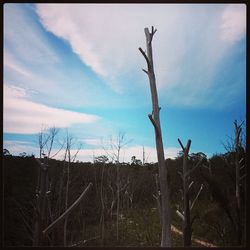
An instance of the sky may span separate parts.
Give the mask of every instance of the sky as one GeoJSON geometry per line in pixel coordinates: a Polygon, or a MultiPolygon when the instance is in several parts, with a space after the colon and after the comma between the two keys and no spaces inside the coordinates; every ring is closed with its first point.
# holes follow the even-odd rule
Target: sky
{"type": "MultiPolygon", "coordinates": [[[[92,161],[94,156],[115,154],[112,144],[116,144],[119,134],[125,134],[124,145],[121,150],[120,161],[130,162],[132,156],[142,160],[144,146],[146,162],[157,162],[155,145],[154,130],[148,116],[152,111],[151,96],[147,75],[141,70],[146,67],[146,62],[138,48],[146,49],[144,28],[154,26],[157,30],[152,41],[156,81],[158,93],[165,158],[175,158],[181,149],[178,141],[179,137],[184,145],[188,139],[192,140],[190,153],[203,152],[209,157],[215,154],[226,152],[223,145],[233,134],[233,122],[246,120],[246,5],[242,4],[26,4],[4,4],[4,28],[3,125],[3,145],[11,154],[16,155],[24,152],[38,156],[38,133],[52,127],[57,127],[59,131],[53,150],[57,151],[67,134],[73,137],[72,152],[76,152],[81,144],[81,149],[76,157],[80,161],[92,161]]],[[[55,158],[63,159],[63,150],[55,158]]]]}

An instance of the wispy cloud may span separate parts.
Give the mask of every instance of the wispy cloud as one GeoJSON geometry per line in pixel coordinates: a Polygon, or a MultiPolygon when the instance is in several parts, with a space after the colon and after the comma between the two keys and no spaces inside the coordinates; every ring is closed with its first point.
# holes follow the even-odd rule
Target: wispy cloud
{"type": "Polygon", "coordinates": [[[4,140],[3,145],[4,148],[8,149],[9,153],[13,155],[19,155],[19,154],[24,152],[29,155],[33,154],[37,156],[38,156],[39,151],[38,147],[37,147],[30,145],[30,143],[25,141],[9,140],[4,140]]]}
{"type": "Polygon", "coordinates": [[[245,35],[246,29],[246,5],[244,4],[232,4],[228,6],[227,6],[224,11],[222,15],[221,32],[221,36],[223,40],[230,42],[235,42],[241,39],[245,35]]]}
{"type": "Polygon", "coordinates": [[[14,59],[11,54],[10,54],[6,51],[5,50],[4,57],[4,66],[9,68],[22,75],[29,78],[33,78],[34,77],[32,73],[21,65],[21,64],[17,62],[18,61],[14,59]]]}
{"type": "Polygon", "coordinates": [[[51,64],[55,63],[59,61],[59,59],[55,52],[49,44],[47,39],[37,27],[37,23],[33,21],[33,19],[28,10],[31,7],[27,5],[4,4],[4,40],[5,50],[13,50],[17,58],[21,59],[24,63],[32,63],[36,66],[45,66],[48,62],[48,57],[51,64]]]}
{"type": "MultiPolygon", "coordinates": [[[[105,155],[112,159],[108,156],[110,156],[117,152],[110,150],[105,150],[100,147],[93,149],[85,148],[84,146],[79,150],[73,147],[71,150],[71,154],[74,155],[77,153],[77,160],[85,162],[93,162],[93,158],[98,156],[105,155]]],[[[23,152],[29,155],[34,154],[37,158],[39,153],[38,147],[32,145],[28,142],[23,141],[19,141],[5,140],[4,143],[4,148],[8,149],[10,153],[14,155],[18,155],[23,152]]],[[[137,159],[143,160],[143,150],[142,146],[136,145],[138,146],[127,146],[121,150],[121,154],[120,161],[123,162],[131,162],[132,156],[136,156],[137,159]]],[[[157,162],[157,158],[156,149],[153,147],[144,147],[145,155],[145,162],[149,163],[153,162],[157,162]]],[[[170,147],[165,149],[165,158],[169,158],[174,159],[177,155],[181,148],[170,147]]],[[[63,148],[55,157],[55,159],[62,160],[65,152],[63,148]]],[[[58,149],[52,148],[52,155],[58,152],[58,149]]]]}
{"type": "MultiPolygon", "coordinates": [[[[111,160],[112,160],[112,156],[117,153],[110,149],[106,150],[105,151],[102,147],[91,149],[87,148],[83,148],[78,152],[76,161],[77,160],[85,162],[93,162],[93,158],[98,156],[105,155],[111,160]]],[[[131,162],[131,157],[134,156],[142,161],[143,155],[143,150],[142,146],[128,146],[124,148],[123,148],[120,153],[120,162],[131,162]]],[[[153,162],[157,162],[157,158],[156,149],[153,147],[144,147],[145,153],[145,162],[149,163],[153,162]]],[[[165,158],[170,158],[174,159],[177,155],[180,150],[180,148],[171,147],[165,149],[165,158]]],[[[63,159],[63,153],[61,151],[61,156],[59,153],[57,157],[59,159],[63,159]]],[[[72,149],[71,152],[73,156],[77,151],[77,149],[72,149]]]]}
{"type": "Polygon", "coordinates": [[[161,94],[168,103],[176,105],[189,105],[193,106],[210,105],[213,100],[211,93],[215,91],[218,83],[214,82],[214,77],[218,66],[223,60],[230,48],[232,40],[238,40],[245,36],[245,18],[244,6],[232,5],[191,5],[159,4],[155,5],[141,4],[124,5],[94,4],[71,5],[67,4],[37,4],[37,12],[44,27],[55,35],[68,41],[73,50],[83,62],[90,66],[94,71],[104,78],[109,85],[118,92],[128,89],[127,79],[131,79],[136,87],[147,80],[145,76],[140,70],[145,64],[144,60],[138,51],[138,46],[145,47],[143,28],[154,24],[158,30],[154,43],[155,71],[156,71],[158,88],[161,90],[161,94]],[[181,90],[176,97],[176,89],[181,90]],[[128,76],[134,75],[133,80],[128,76]]]}
{"type": "Polygon", "coordinates": [[[42,125],[59,127],[60,128],[70,127],[74,124],[78,124],[93,123],[97,121],[100,117],[93,115],[75,112],[68,110],[50,107],[45,105],[28,100],[28,95],[24,89],[12,86],[4,85],[4,133],[10,133],[31,134],[38,133],[41,129],[42,125]]]}

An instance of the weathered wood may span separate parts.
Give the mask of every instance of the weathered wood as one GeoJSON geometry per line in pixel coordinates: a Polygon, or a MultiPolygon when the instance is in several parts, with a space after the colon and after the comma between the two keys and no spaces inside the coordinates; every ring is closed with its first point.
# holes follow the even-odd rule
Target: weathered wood
{"type": "Polygon", "coordinates": [[[90,182],[86,188],[75,202],[60,216],[45,229],[43,231],[44,235],[45,234],[52,230],[58,223],[63,221],[79,204],[81,202],[88,192],[93,185],[91,182],[90,182]]]}
{"type": "Polygon", "coordinates": [[[190,246],[191,246],[191,239],[192,233],[191,228],[190,213],[190,209],[189,200],[190,202],[189,195],[189,181],[187,180],[188,176],[189,178],[188,171],[189,173],[187,163],[189,151],[191,144],[191,140],[188,140],[186,147],[184,147],[180,139],[178,139],[178,141],[183,150],[183,174],[182,172],[183,179],[182,177],[183,183],[183,203],[184,211],[183,216],[184,214],[183,227],[183,244],[185,247],[190,246]]]}
{"type": "Polygon", "coordinates": [[[160,109],[158,103],[158,97],[156,85],[156,80],[154,70],[153,58],[152,45],[152,40],[156,30],[153,26],[150,33],[148,28],[146,28],[144,30],[146,38],[146,44],[147,52],[144,52],[140,47],[139,49],[145,59],[147,63],[148,70],[142,70],[147,74],[149,79],[151,96],[152,104],[152,114],[149,115],[149,118],[152,123],[154,127],[155,133],[155,140],[156,144],[157,156],[159,168],[159,177],[161,197],[161,225],[162,229],[161,236],[161,247],[171,247],[171,212],[170,208],[169,187],[167,176],[167,167],[165,162],[164,151],[160,122],[160,117],[159,113],[160,109]]]}
{"type": "Polygon", "coordinates": [[[235,130],[235,150],[236,154],[235,159],[235,195],[237,203],[237,209],[236,207],[237,215],[237,241],[238,245],[241,245],[242,243],[242,208],[241,203],[240,186],[240,182],[241,178],[240,173],[240,162],[239,155],[240,141],[240,137],[242,129],[243,121],[242,123],[238,125],[237,120],[234,122],[235,130]]]}

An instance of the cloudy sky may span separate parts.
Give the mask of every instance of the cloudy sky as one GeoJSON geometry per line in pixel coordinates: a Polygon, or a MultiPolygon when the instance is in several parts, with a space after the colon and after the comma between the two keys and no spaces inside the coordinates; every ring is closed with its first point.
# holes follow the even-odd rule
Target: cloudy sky
{"type": "MultiPolygon", "coordinates": [[[[133,155],[142,160],[143,145],[148,162],[156,161],[154,130],[147,116],[151,111],[151,99],[147,75],[140,69],[145,68],[145,61],[137,48],[141,47],[145,50],[145,39],[144,28],[154,26],[157,30],[153,40],[153,47],[155,70],[161,113],[161,121],[166,157],[175,157],[180,148],[177,139],[180,138],[185,144],[188,139],[192,139],[191,152],[203,152],[209,156],[225,151],[222,144],[233,134],[233,120],[245,120],[246,108],[246,6],[242,4],[4,4],[4,11],[4,138],[4,146],[13,154],[24,152],[37,154],[38,144],[37,134],[44,128],[54,126],[60,128],[58,141],[62,140],[67,131],[83,146],[78,156],[78,160],[91,160],[93,156],[107,153],[103,149],[109,147],[110,137],[115,138],[120,132],[124,132],[127,143],[123,148],[121,160],[129,161],[133,155]]],[[[77,142],[71,149],[76,150],[77,142]]]]}

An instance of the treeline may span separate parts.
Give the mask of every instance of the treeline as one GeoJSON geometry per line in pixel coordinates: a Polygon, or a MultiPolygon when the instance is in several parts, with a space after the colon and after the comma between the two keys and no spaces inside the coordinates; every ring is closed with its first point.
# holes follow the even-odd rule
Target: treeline
{"type": "MultiPolygon", "coordinates": [[[[161,232],[158,201],[159,193],[157,186],[158,164],[143,164],[134,157],[130,163],[109,162],[106,156],[95,157],[94,163],[71,162],[49,159],[46,183],[47,187],[44,198],[44,214],[41,231],[47,228],[75,202],[89,184],[92,183],[91,189],[73,211],[40,238],[38,245],[55,246],[123,246],[159,246],[161,232]]],[[[191,175],[189,196],[191,209],[190,213],[192,225],[192,246],[200,246],[193,239],[199,239],[217,246],[230,246],[239,245],[239,229],[241,234],[241,245],[245,244],[245,200],[246,194],[245,169],[245,152],[242,147],[240,154],[233,151],[223,154],[215,155],[208,159],[202,152],[190,154],[188,158],[188,165],[193,166],[200,162],[200,166],[191,175]],[[241,201],[240,212],[237,208],[237,200],[235,195],[236,181],[235,168],[236,156],[240,156],[241,172],[240,193],[241,201]]],[[[12,156],[6,153],[3,160],[4,170],[4,246],[34,246],[35,228],[39,215],[37,211],[37,197],[42,194],[38,187],[38,181],[41,174],[41,161],[33,156],[12,156]]],[[[172,225],[182,231],[182,221],[180,211],[183,211],[183,187],[181,175],[183,160],[183,155],[179,154],[176,159],[166,159],[169,172],[172,225]]],[[[172,236],[173,246],[182,246],[182,236],[173,231],[172,236]]]]}

